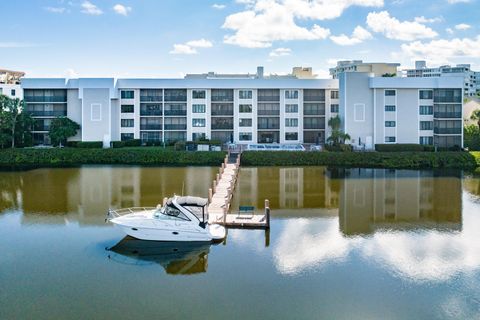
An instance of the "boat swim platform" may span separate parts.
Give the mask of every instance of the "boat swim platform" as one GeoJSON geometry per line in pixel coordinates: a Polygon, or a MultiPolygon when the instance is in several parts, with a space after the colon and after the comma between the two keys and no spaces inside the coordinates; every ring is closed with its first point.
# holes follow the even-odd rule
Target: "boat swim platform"
{"type": "Polygon", "coordinates": [[[225,158],[212,184],[212,188],[209,189],[208,196],[209,204],[208,208],[209,218],[209,223],[215,223],[230,228],[270,229],[270,214],[269,201],[265,199],[265,214],[254,213],[253,207],[243,207],[245,210],[240,207],[238,212],[235,213],[231,212],[231,202],[236,184],[240,167],[240,152],[236,157],[230,153],[225,158]]]}

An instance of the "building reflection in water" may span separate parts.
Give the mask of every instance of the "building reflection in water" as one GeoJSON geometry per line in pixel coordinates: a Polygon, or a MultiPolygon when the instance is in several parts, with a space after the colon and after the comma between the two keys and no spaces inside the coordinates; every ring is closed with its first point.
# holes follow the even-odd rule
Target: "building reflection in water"
{"type": "Polygon", "coordinates": [[[207,243],[177,242],[143,241],[128,237],[124,237],[121,241],[111,248],[108,257],[112,260],[117,262],[126,264],[143,265],[158,264],[162,266],[168,274],[179,275],[189,275],[207,272],[208,260],[208,255],[211,245],[207,243]]]}

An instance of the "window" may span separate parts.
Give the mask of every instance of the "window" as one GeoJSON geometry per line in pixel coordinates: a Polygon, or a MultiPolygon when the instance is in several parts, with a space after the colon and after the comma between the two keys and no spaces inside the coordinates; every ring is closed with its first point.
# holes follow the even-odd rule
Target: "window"
{"type": "Polygon", "coordinates": [[[325,115],[325,104],[323,103],[304,103],[304,109],[303,111],[304,115],[325,115]]]}
{"type": "Polygon", "coordinates": [[[339,91],[331,91],[331,99],[339,99],[339,91]]]}
{"type": "Polygon", "coordinates": [[[91,121],[101,121],[102,119],[101,107],[102,105],[98,103],[92,103],[91,106],[91,121]]]}
{"type": "Polygon", "coordinates": [[[134,105],[121,105],[121,113],[133,113],[134,111],[134,105]]]}
{"type": "Polygon", "coordinates": [[[239,112],[242,113],[251,113],[252,111],[252,105],[250,104],[240,104],[239,107],[239,112]]]}
{"type": "Polygon", "coordinates": [[[433,130],[433,121],[420,121],[420,130],[433,130]]]}
{"type": "Polygon", "coordinates": [[[288,99],[298,99],[298,90],[285,90],[285,98],[288,99]]]}
{"type": "Polygon", "coordinates": [[[433,91],[431,90],[420,90],[419,93],[419,99],[423,99],[421,100],[428,99],[433,99],[433,91]]]}
{"type": "Polygon", "coordinates": [[[422,145],[433,145],[433,137],[431,136],[422,136],[420,137],[419,138],[419,143],[422,145]]]}
{"type": "Polygon", "coordinates": [[[365,104],[354,104],[354,121],[358,122],[362,122],[365,121],[365,104]]]}
{"type": "Polygon", "coordinates": [[[125,128],[126,127],[134,127],[134,119],[121,119],[121,127],[125,128]]]}
{"type": "Polygon", "coordinates": [[[463,98],[462,95],[462,90],[460,89],[435,89],[434,94],[434,102],[452,102],[461,103],[463,98]]]}
{"type": "Polygon", "coordinates": [[[240,132],[239,135],[239,140],[242,141],[251,141],[252,139],[252,133],[244,133],[240,132]]]}
{"type": "Polygon", "coordinates": [[[252,99],[252,91],[250,90],[240,90],[239,93],[239,98],[242,99],[252,99]]]}
{"type": "Polygon", "coordinates": [[[298,133],[296,132],[293,132],[289,133],[285,133],[285,140],[290,141],[294,141],[298,140],[298,133]]]}
{"type": "Polygon", "coordinates": [[[193,99],[205,99],[206,97],[206,91],[204,90],[194,90],[193,89],[192,94],[193,99]]]}
{"type": "Polygon", "coordinates": [[[286,104],[285,108],[285,112],[288,113],[298,113],[298,104],[286,104]]]}
{"type": "Polygon", "coordinates": [[[395,112],[396,110],[396,106],[394,105],[386,105],[385,107],[385,111],[388,112],[395,112]]]}
{"type": "Polygon", "coordinates": [[[205,113],[206,109],[206,105],[204,104],[193,104],[192,107],[192,112],[195,113],[205,113]]]}
{"type": "Polygon", "coordinates": [[[121,93],[121,99],[134,99],[134,91],[132,90],[122,90],[121,93]]]}
{"type": "Polygon", "coordinates": [[[239,122],[239,126],[242,127],[252,127],[252,119],[240,119],[239,122]]]}
{"type": "Polygon", "coordinates": [[[339,105],[337,104],[331,104],[331,113],[338,113],[339,111],[339,105]]]}
{"type": "Polygon", "coordinates": [[[206,139],[206,134],[204,133],[192,133],[192,139],[193,141],[204,140],[206,139]]]}
{"type": "Polygon", "coordinates": [[[134,134],[132,133],[121,133],[121,141],[131,140],[134,139],[134,134]]]}
{"type": "Polygon", "coordinates": [[[204,119],[199,119],[194,118],[193,120],[192,118],[192,127],[205,127],[206,123],[206,120],[204,119]]]}
{"type": "Polygon", "coordinates": [[[288,127],[298,127],[298,119],[294,118],[286,118],[285,121],[285,126],[288,127]]]}
{"type": "Polygon", "coordinates": [[[15,89],[11,89],[11,96],[15,96],[16,94],[16,90],[15,89]]]}
{"type": "Polygon", "coordinates": [[[385,121],[385,127],[394,127],[396,126],[396,122],[394,121],[385,121]]]}
{"type": "Polygon", "coordinates": [[[385,138],[385,142],[388,143],[396,142],[396,137],[392,136],[386,136],[385,138]]]}
{"type": "Polygon", "coordinates": [[[385,90],[385,96],[396,96],[396,91],[394,90],[385,90]]]}
{"type": "Polygon", "coordinates": [[[185,89],[165,89],[164,92],[164,101],[168,102],[177,101],[179,102],[182,101],[184,102],[187,101],[187,90],[185,89]]]}
{"type": "Polygon", "coordinates": [[[421,106],[420,105],[419,110],[420,115],[433,115],[433,106],[421,106]]]}

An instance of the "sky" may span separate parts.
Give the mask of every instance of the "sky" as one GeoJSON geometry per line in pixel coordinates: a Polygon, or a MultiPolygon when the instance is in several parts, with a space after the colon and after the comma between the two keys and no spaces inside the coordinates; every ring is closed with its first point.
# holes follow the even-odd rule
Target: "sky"
{"type": "Polygon", "coordinates": [[[328,69],[336,64],[337,60],[363,60],[369,62],[399,62],[403,68],[414,67],[414,60],[426,60],[429,66],[463,63],[471,63],[474,70],[480,71],[480,0],[211,0],[0,0],[0,13],[2,17],[2,30],[0,38],[0,68],[23,71],[30,77],[181,77],[187,73],[202,73],[210,71],[229,73],[255,72],[257,66],[264,66],[266,73],[286,74],[295,66],[311,66],[320,78],[329,77],[328,69]]]}

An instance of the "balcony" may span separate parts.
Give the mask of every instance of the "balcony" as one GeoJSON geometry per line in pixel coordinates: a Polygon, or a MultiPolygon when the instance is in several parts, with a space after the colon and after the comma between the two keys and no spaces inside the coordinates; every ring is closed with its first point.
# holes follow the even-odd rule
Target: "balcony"
{"type": "Polygon", "coordinates": [[[67,116],[67,112],[66,110],[58,111],[28,111],[27,109],[27,113],[31,115],[33,117],[52,117],[67,116]]]}
{"type": "Polygon", "coordinates": [[[34,125],[33,131],[49,131],[50,129],[50,125],[36,125],[38,124],[34,125]]]}
{"type": "Polygon", "coordinates": [[[434,133],[437,134],[461,134],[462,130],[461,128],[434,128],[434,133]]]}
{"type": "Polygon", "coordinates": [[[140,116],[161,116],[162,114],[162,110],[140,110],[140,116]]]}
{"type": "Polygon", "coordinates": [[[310,129],[319,130],[323,130],[325,129],[324,124],[318,123],[319,124],[311,123],[304,123],[304,129],[310,129]]]}
{"type": "Polygon", "coordinates": [[[42,103],[49,102],[57,102],[66,103],[67,101],[67,97],[65,96],[24,96],[24,98],[25,102],[29,103],[30,102],[38,102],[42,103]]]}
{"type": "Polygon", "coordinates": [[[229,110],[212,110],[211,113],[212,116],[233,116],[234,114],[233,109],[229,110]]]}
{"type": "Polygon", "coordinates": [[[185,130],[187,129],[187,125],[185,124],[165,124],[164,127],[165,130],[185,130]]]}
{"type": "Polygon", "coordinates": [[[163,96],[140,96],[140,101],[143,102],[162,102],[163,98],[163,96]]]}
{"type": "Polygon", "coordinates": [[[182,94],[183,95],[165,95],[165,102],[183,102],[187,101],[187,96],[182,94]]]}
{"type": "Polygon", "coordinates": [[[311,110],[305,109],[304,111],[304,115],[307,116],[325,116],[325,110],[311,110]]]}
{"type": "Polygon", "coordinates": [[[258,96],[258,98],[257,98],[259,102],[276,102],[280,101],[280,96],[278,95],[272,95],[270,96],[258,96]]]}
{"type": "Polygon", "coordinates": [[[263,123],[259,123],[257,128],[260,130],[264,130],[273,129],[279,130],[280,125],[278,124],[280,123],[270,123],[265,124],[263,123]]]}
{"type": "Polygon", "coordinates": [[[435,112],[434,114],[434,118],[462,118],[462,113],[460,112],[435,112]]]}
{"type": "Polygon", "coordinates": [[[160,124],[141,124],[140,126],[140,130],[162,130],[162,125],[160,124]]]}
{"type": "Polygon", "coordinates": [[[221,123],[217,124],[212,124],[211,127],[212,130],[233,130],[233,123],[221,123]]]}
{"type": "Polygon", "coordinates": [[[279,116],[280,114],[280,110],[257,110],[258,116],[279,116]]]}
{"type": "Polygon", "coordinates": [[[187,112],[186,110],[165,110],[164,113],[165,116],[186,116],[187,112]]]}
{"type": "Polygon", "coordinates": [[[320,96],[321,95],[317,96],[304,96],[303,100],[306,102],[324,102],[325,100],[325,96],[320,96]]]}

